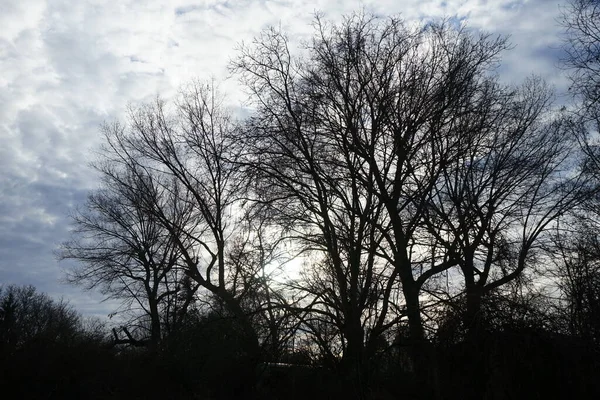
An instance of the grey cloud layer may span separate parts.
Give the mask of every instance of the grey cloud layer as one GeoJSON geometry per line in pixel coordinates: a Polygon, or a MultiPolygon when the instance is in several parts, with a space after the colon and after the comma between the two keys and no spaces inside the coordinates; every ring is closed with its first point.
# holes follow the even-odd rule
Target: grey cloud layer
{"type": "MultiPolygon", "coordinates": [[[[114,2],[80,1],[0,0],[0,72],[0,254],[0,283],[32,284],[54,296],[62,294],[87,314],[107,315],[113,304],[99,303],[100,295],[82,293],[79,289],[61,285],[62,272],[53,255],[57,245],[68,238],[69,210],[84,201],[87,191],[96,186],[96,176],[88,167],[92,151],[100,142],[99,125],[102,121],[121,118],[128,103],[139,103],[159,93],[166,97],[173,95],[179,86],[192,78],[225,77],[227,64],[237,43],[251,40],[263,27],[280,24],[296,40],[309,38],[312,13],[320,9],[328,18],[339,19],[341,15],[363,7],[380,14],[401,13],[408,20],[449,16],[459,20],[467,18],[469,27],[500,33],[511,33],[516,48],[504,57],[503,75],[507,81],[521,81],[526,74],[538,73],[564,89],[565,83],[554,67],[559,29],[555,21],[559,7],[544,0],[514,1],[471,0],[307,1],[124,1],[114,2]]],[[[236,81],[229,80],[225,87],[236,91],[236,81]]]]}

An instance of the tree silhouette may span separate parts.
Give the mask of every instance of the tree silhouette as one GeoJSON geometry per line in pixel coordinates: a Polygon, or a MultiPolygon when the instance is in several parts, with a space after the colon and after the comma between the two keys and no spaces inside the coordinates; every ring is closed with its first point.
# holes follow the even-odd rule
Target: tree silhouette
{"type": "MultiPolygon", "coordinates": [[[[167,188],[160,186],[152,176],[138,171],[115,168],[110,162],[100,162],[95,167],[101,175],[103,188],[89,195],[84,208],[80,210],[73,216],[74,230],[74,239],[63,244],[59,257],[65,259],[73,259],[81,262],[70,269],[67,278],[70,283],[81,285],[88,289],[99,289],[110,298],[122,300],[121,312],[127,316],[126,324],[138,331],[138,338],[134,338],[124,326],[127,339],[121,339],[114,333],[118,343],[147,344],[153,349],[157,349],[164,335],[176,329],[181,323],[198,287],[183,273],[181,253],[173,237],[148,210],[148,204],[161,203],[172,221],[182,225],[193,224],[191,209],[174,195],[178,189],[174,184],[167,188]]],[[[103,154],[110,154],[111,148],[106,146],[103,154]]],[[[105,133],[110,134],[111,127],[105,125],[105,133]]]]}
{"type": "Polygon", "coordinates": [[[364,14],[353,14],[336,26],[316,17],[314,38],[305,45],[304,57],[292,55],[285,33],[272,29],[263,32],[250,46],[243,46],[232,66],[250,92],[258,113],[249,120],[245,135],[249,151],[243,161],[253,177],[258,201],[267,203],[289,237],[312,255],[314,270],[298,288],[310,297],[310,312],[305,324],[323,348],[326,342],[319,334],[325,323],[336,327],[344,359],[361,378],[381,334],[407,316],[416,374],[433,383],[437,380],[423,322],[423,289],[439,275],[457,267],[465,279],[468,325],[472,325],[483,295],[520,277],[542,232],[586,193],[576,173],[570,180],[560,178],[575,150],[575,140],[563,140],[566,130],[561,122],[548,122],[551,94],[536,77],[517,89],[502,86],[491,72],[508,42],[485,34],[478,36],[444,22],[417,29],[407,28],[399,18],[380,19],[364,14]],[[401,291],[403,305],[393,300],[401,291]]]}

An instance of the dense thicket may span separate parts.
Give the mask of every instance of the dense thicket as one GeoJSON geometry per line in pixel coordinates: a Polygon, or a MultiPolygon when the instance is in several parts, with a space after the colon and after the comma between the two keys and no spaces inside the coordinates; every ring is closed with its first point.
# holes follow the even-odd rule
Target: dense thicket
{"type": "MultiPolygon", "coordinates": [[[[161,100],[130,110],[127,121],[103,126],[106,142],[96,166],[103,184],[75,216],[74,239],[63,246],[60,256],[79,261],[69,279],[122,300],[129,313],[113,334],[114,352],[108,357],[120,373],[159,380],[169,397],[230,398],[244,396],[262,398],[431,398],[446,399],[591,397],[600,393],[595,385],[600,327],[599,249],[595,234],[598,220],[597,149],[593,141],[594,93],[582,89],[596,85],[595,67],[580,62],[586,32],[578,21],[586,17],[596,24],[596,3],[574,0],[567,24],[574,82],[588,78],[589,85],[575,88],[583,104],[575,110],[554,108],[551,88],[535,75],[510,86],[501,84],[496,69],[508,45],[505,38],[471,32],[444,21],[416,27],[399,20],[354,13],[335,25],[317,16],[313,38],[294,52],[285,32],[271,28],[241,48],[230,66],[249,95],[251,112],[247,118],[237,120],[214,83],[193,82],[171,103],[161,100]]],[[[132,383],[119,386],[119,395],[143,390],[132,383]]]]}

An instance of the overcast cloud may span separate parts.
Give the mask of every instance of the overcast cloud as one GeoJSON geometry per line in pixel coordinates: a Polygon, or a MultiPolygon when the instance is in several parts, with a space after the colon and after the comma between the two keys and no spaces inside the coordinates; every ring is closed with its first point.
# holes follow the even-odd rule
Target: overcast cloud
{"type": "MultiPolygon", "coordinates": [[[[0,0],[0,284],[31,284],[52,296],[68,298],[82,313],[106,316],[111,310],[111,303],[99,303],[103,296],[61,284],[62,270],[67,264],[57,262],[52,252],[69,236],[69,213],[75,205],[82,204],[88,191],[96,186],[96,175],[87,167],[99,142],[99,126],[102,121],[122,118],[127,104],[143,102],[158,94],[167,98],[175,93],[179,86],[193,78],[227,78],[227,61],[235,54],[236,43],[249,40],[266,26],[280,24],[296,40],[309,35],[312,16],[317,9],[330,19],[339,19],[343,14],[362,8],[384,15],[401,12],[406,20],[432,19],[445,16],[467,21],[470,28],[510,35],[514,49],[505,55],[501,71],[504,81],[518,83],[533,72],[540,75],[556,86],[558,94],[565,92],[565,78],[556,68],[560,29],[556,23],[560,2],[551,0],[436,0],[330,1],[180,0],[176,1],[140,0],[0,0]]],[[[235,80],[229,80],[224,86],[235,92],[235,80]]]]}

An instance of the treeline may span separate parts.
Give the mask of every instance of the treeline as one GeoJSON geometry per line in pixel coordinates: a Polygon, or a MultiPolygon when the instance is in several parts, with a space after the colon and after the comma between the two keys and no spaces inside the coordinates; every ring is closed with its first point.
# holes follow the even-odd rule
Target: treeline
{"type": "Polygon", "coordinates": [[[149,353],[142,343],[118,340],[115,336],[117,330],[110,330],[106,322],[95,318],[84,318],[69,304],[61,300],[55,300],[31,286],[0,286],[0,392],[4,398],[49,399],[104,399],[215,398],[217,392],[219,398],[235,398],[246,390],[243,385],[253,386],[256,375],[248,376],[248,365],[243,364],[236,341],[235,323],[210,315],[189,314],[185,326],[177,337],[173,336],[163,342],[164,347],[160,353],[149,353]]]}
{"type": "Polygon", "coordinates": [[[106,338],[105,325],[99,320],[82,318],[70,305],[61,300],[57,301],[29,286],[0,286],[0,391],[4,398],[87,398],[89,394],[93,395],[104,382],[97,380],[98,373],[102,371],[103,366],[108,366],[111,355],[107,351],[109,344],[106,338]]]}
{"type": "Polygon", "coordinates": [[[123,301],[120,311],[127,323],[112,332],[112,344],[139,349],[122,353],[143,359],[128,376],[145,381],[143,389],[168,390],[169,397],[195,398],[399,398],[474,399],[596,397],[600,392],[597,381],[600,322],[598,151],[593,139],[598,123],[596,39],[584,40],[591,29],[599,33],[596,2],[577,0],[565,12],[567,67],[573,71],[574,109],[555,108],[551,88],[537,76],[511,86],[500,83],[497,67],[509,44],[505,38],[475,33],[445,21],[414,27],[397,18],[354,14],[335,25],[316,16],[313,38],[296,51],[283,30],[269,29],[241,48],[229,66],[249,95],[248,117],[237,118],[214,83],[192,82],[172,103],[161,100],[130,109],[127,121],[103,125],[105,143],[95,165],[103,184],[74,215],[75,236],[61,248],[61,256],[81,262],[69,272],[69,280],[123,301]]]}

